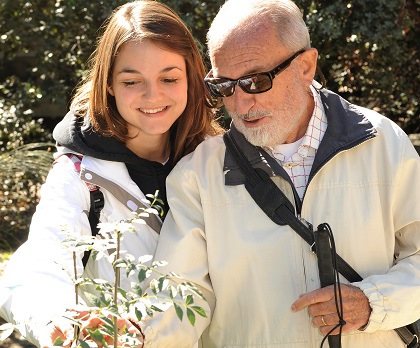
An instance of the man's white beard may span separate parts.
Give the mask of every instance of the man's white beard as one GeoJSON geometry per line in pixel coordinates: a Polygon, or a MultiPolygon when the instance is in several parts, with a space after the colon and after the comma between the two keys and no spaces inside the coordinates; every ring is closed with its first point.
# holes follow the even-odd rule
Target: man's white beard
{"type": "Polygon", "coordinates": [[[290,115],[287,119],[287,124],[280,124],[280,122],[274,122],[278,120],[272,115],[266,116],[271,118],[272,121],[258,127],[254,127],[250,128],[245,126],[241,119],[252,119],[256,115],[249,115],[245,116],[236,114],[231,114],[232,118],[236,128],[244,135],[248,142],[249,142],[255,146],[266,147],[272,147],[275,145],[284,143],[290,134],[296,123],[297,119],[290,115]]]}
{"type": "Polygon", "coordinates": [[[244,122],[239,121],[234,123],[239,132],[241,132],[245,136],[246,140],[255,146],[262,146],[260,147],[271,146],[267,144],[269,144],[272,142],[270,129],[267,130],[267,124],[256,128],[248,128],[242,123],[244,122]]]}

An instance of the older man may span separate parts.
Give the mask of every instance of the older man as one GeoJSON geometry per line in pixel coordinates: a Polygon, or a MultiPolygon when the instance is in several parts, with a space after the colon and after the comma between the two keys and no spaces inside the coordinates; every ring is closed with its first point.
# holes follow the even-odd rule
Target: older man
{"type": "MultiPolygon", "coordinates": [[[[337,251],[364,279],[351,284],[341,277],[342,321],[342,345],[351,348],[405,347],[394,330],[420,318],[420,214],[419,195],[420,159],[407,137],[396,125],[376,112],[353,105],[314,82],[317,62],[317,50],[310,47],[310,38],[299,9],[290,0],[228,0],[218,13],[208,33],[208,45],[212,67],[205,81],[214,97],[221,98],[233,121],[230,133],[249,162],[276,179],[293,204],[296,213],[314,226],[327,222],[332,229],[337,251]]],[[[321,289],[317,259],[303,239],[289,225],[277,226],[259,207],[244,187],[245,179],[220,136],[207,140],[177,165],[167,181],[171,210],[161,233],[156,259],[169,261],[168,270],[175,271],[185,280],[196,284],[206,296],[208,304],[199,302],[208,312],[208,318],[198,318],[195,327],[179,322],[171,310],[154,318],[143,326],[147,345],[163,347],[190,347],[202,334],[202,347],[319,347],[325,335],[340,323],[332,285],[321,289]]]]}

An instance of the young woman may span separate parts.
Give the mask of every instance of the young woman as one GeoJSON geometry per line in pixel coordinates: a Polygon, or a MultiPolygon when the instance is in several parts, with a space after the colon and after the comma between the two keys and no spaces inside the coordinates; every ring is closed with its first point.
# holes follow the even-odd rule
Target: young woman
{"type": "MultiPolygon", "coordinates": [[[[9,264],[4,276],[0,299],[1,313],[8,321],[14,323],[25,338],[38,345],[45,332],[57,330],[56,322],[50,323],[67,308],[72,308],[75,303],[74,286],[71,277],[74,273],[71,253],[61,247],[61,242],[66,236],[61,233],[63,229],[72,236],[92,235],[89,221],[92,198],[90,191],[102,192],[104,205],[100,212],[99,221],[117,221],[133,218],[133,211],[141,211],[145,195],[159,191],[159,198],[163,203],[163,218],[168,209],[165,186],[165,178],[178,160],[195,149],[198,144],[208,136],[222,132],[215,120],[204,83],[205,69],[199,52],[192,36],[183,22],[170,8],[158,2],[143,0],[128,3],[116,9],[103,25],[104,29],[92,58],[89,77],[78,89],[70,107],[70,111],[55,129],[53,134],[57,144],[56,160],[42,189],[40,202],[32,220],[28,241],[17,250],[9,264]]],[[[120,248],[135,256],[154,254],[161,222],[160,217],[151,216],[146,225],[139,225],[136,232],[125,234],[120,248]]],[[[81,252],[77,261],[77,272],[87,277],[113,281],[114,270],[106,257],[96,261],[90,258],[84,267],[81,252]]],[[[121,288],[129,288],[131,279],[121,276],[121,288]]]]}

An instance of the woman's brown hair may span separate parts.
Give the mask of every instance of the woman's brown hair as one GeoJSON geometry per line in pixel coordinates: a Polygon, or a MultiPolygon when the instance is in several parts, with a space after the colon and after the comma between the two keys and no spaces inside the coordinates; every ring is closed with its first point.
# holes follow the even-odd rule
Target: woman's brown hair
{"type": "Polygon", "coordinates": [[[161,3],[151,0],[140,0],[125,4],[115,9],[102,26],[103,34],[99,37],[98,44],[90,59],[90,68],[87,79],[77,90],[70,108],[75,115],[85,118],[85,123],[90,125],[92,129],[105,136],[112,136],[124,143],[128,140],[128,134],[127,123],[118,112],[114,97],[107,92],[115,59],[123,44],[132,41],[141,41],[148,40],[163,48],[182,55],[186,62],[188,82],[188,99],[186,109],[171,128],[171,141],[175,162],[185,155],[193,151],[197,145],[209,135],[221,134],[222,130],[215,120],[210,97],[203,81],[205,74],[205,68],[198,48],[192,35],[183,21],[172,9],[161,3]]]}

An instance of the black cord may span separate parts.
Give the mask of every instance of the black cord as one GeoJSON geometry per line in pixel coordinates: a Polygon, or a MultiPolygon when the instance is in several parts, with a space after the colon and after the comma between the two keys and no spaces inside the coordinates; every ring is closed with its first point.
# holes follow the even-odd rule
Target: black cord
{"type": "Polygon", "coordinates": [[[336,309],[339,319],[339,323],[330,330],[324,338],[321,343],[320,348],[322,348],[324,343],[334,330],[339,327],[339,348],[341,348],[341,336],[343,327],[346,323],[343,318],[343,306],[341,290],[341,285],[339,277],[339,273],[337,269],[337,255],[336,250],[335,243],[331,227],[327,223],[323,223],[322,226],[327,230],[330,241],[331,249],[332,260],[335,280],[334,285],[334,294],[336,309]]]}

